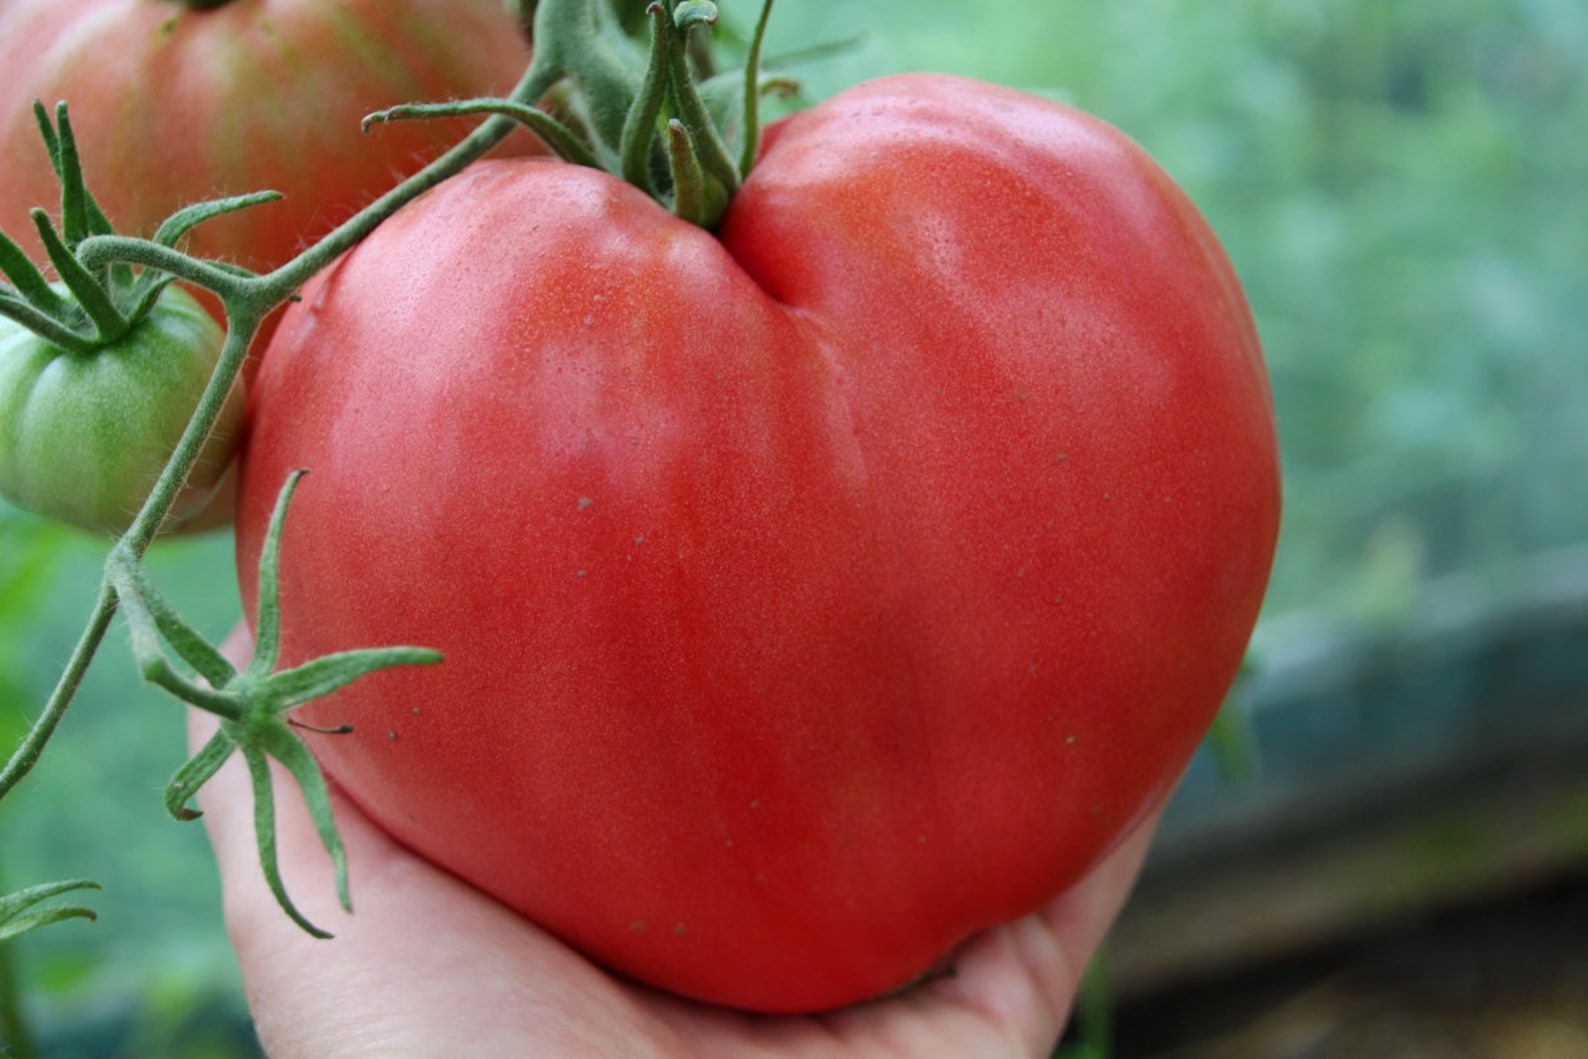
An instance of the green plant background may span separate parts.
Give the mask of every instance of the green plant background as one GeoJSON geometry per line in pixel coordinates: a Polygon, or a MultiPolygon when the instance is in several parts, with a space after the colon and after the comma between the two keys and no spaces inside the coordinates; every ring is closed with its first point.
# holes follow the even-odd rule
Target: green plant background
{"type": "MultiPolygon", "coordinates": [[[[1573,0],[1231,0],[1218,4],[1131,0],[1111,4],[1026,0],[976,6],[807,0],[783,3],[773,18],[772,54],[859,36],[854,47],[797,68],[812,99],[886,71],[936,68],[1045,92],[1113,120],[1154,153],[1204,208],[1244,279],[1267,346],[1284,447],[1288,511],[1263,634],[1276,636],[1288,617],[1319,612],[1370,627],[1392,625],[1422,583],[1451,571],[1502,570],[1510,560],[1588,540],[1588,298],[1588,7],[1573,0]]],[[[158,792],[183,755],[181,710],[138,684],[119,635],[105,651],[40,769],[0,807],[0,888],[87,875],[106,887],[89,898],[101,921],[58,924],[11,945],[27,1008],[55,1056],[247,1055],[234,1035],[241,994],[219,919],[214,873],[200,830],[165,818],[158,792]]],[[[0,745],[10,746],[47,693],[91,604],[104,544],[0,506],[0,745]]],[[[161,544],[150,559],[157,578],[201,629],[220,636],[238,614],[227,538],[161,544]]],[[[726,17],[745,25],[750,5],[725,0],[726,17]]]]}

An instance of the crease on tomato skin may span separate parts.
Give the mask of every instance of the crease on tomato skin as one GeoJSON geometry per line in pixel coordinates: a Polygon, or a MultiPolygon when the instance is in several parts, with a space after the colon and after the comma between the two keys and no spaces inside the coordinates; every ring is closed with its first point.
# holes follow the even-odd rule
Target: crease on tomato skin
{"type": "MultiPolygon", "coordinates": [[[[597,177],[525,166],[481,170],[465,184],[471,196],[515,185],[525,204],[543,206],[531,243],[564,245],[566,272],[523,266],[553,288],[521,283],[506,348],[461,327],[471,358],[502,348],[498,370],[514,377],[444,412],[414,411],[427,442],[411,449],[361,446],[357,420],[340,421],[350,511],[302,508],[331,541],[296,560],[306,581],[335,578],[343,544],[358,563],[385,561],[360,533],[391,529],[406,568],[498,573],[448,597],[446,624],[470,626],[523,670],[519,682],[471,677],[466,703],[512,701],[495,736],[526,736],[540,776],[520,784],[494,774],[487,798],[522,802],[538,832],[494,879],[485,848],[506,838],[465,820],[456,857],[396,819],[396,832],[625,971],[736,1003],[820,1006],[861,981],[902,980],[987,919],[1017,914],[1103,850],[1155,780],[1150,759],[1185,750],[1187,719],[1162,711],[1166,675],[1132,676],[1131,652],[1172,674],[1207,665],[1184,646],[1195,628],[1155,628],[1168,596],[1130,556],[1183,520],[1157,494],[1204,481],[1210,462],[1139,459],[1174,423],[1126,423],[1114,444],[1106,427],[1132,410],[1095,391],[1110,359],[1105,331],[1080,310],[1055,313],[1067,333],[1034,347],[1048,321],[1027,310],[1038,296],[986,281],[956,293],[987,302],[986,312],[933,311],[925,290],[886,255],[840,260],[832,230],[908,242],[853,197],[812,202],[761,229],[730,212],[718,250],[700,243],[657,273],[638,267],[622,290],[683,300],[712,290],[758,323],[726,326],[639,305],[591,314],[594,292],[621,293],[587,274],[606,253],[587,231],[598,225],[618,239],[644,238],[613,189],[606,213],[590,214],[597,177]],[[459,486],[457,496],[411,515],[359,488],[372,464],[459,486]],[[489,447],[448,449],[435,432],[492,417],[510,408],[516,460],[497,460],[489,447]],[[897,924],[951,892],[972,895],[926,938],[897,924]],[[554,862],[607,866],[559,910],[554,862]],[[698,280],[678,270],[726,265],[752,234],[769,239],[731,279],[698,280]],[[933,814],[876,806],[890,777],[909,784],[904,801],[942,800],[933,814]],[[1092,363],[1067,375],[1050,362],[1063,341],[1086,341],[1092,363]],[[1126,723],[1137,708],[1159,732],[1132,757],[1126,723]],[[995,737],[1005,749],[995,770],[958,751],[995,737]],[[862,718],[844,738],[829,730],[845,702],[862,718]],[[444,547],[426,527],[435,521],[472,530],[444,547]],[[788,345],[763,350],[773,319],[789,320],[788,345]],[[826,365],[798,345],[813,333],[832,345],[826,365]],[[722,935],[724,922],[756,929],[778,924],[757,938],[722,935]],[[647,315],[653,349],[621,325],[647,315]],[[588,327],[606,328],[612,354],[599,359],[588,327]],[[647,825],[632,833],[625,816],[669,809],[647,825]],[[697,435],[660,437],[646,425],[663,421],[697,435]],[[527,570],[495,531],[536,556],[527,570]],[[687,389],[649,404],[645,385],[687,389]],[[567,810],[555,800],[565,785],[583,796],[567,810]],[[855,781],[849,754],[877,765],[855,781]],[[870,316],[836,313],[870,297],[870,316]],[[752,998],[746,967],[766,973],[752,998]],[[894,585],[891,570],[926,570],[894,585]],[[739,736],[771,739],[732,750],[739,736]]],[[[425,242],[398,217],[329,279],[337,294],[316,310],[316,344],[364,317],[362,291],[415,282],[408,312],[461,301],[490,276],[472,242],[428,240],[430,252],[464,261],[456,276],[399,276],[407,250],[382,236],[425,242]]],[[[334,768],[390,818],[427,782],[441,788],[462,729],[442,754],[376,775],[346,759],[334,768]]],[[[368,635],[356,622],[385,608],[407,620],[424,608],[396,592],[377,562],[346,593],[346,636],[368,635]]],[[[291,446],[292,416],[274,413],[258,470],[321,452],[291,446]]],[[[267,386],[332,394],[303,356],[265,372],[267,386]]],[[[768,168],[810,123],[782,131],[736,205],[770,202],[768,168]]],[[[1022,269],[1078,254],[1086,240],[1060,238],[1016,255],[1022,269]]],[[[414,401],[408,369],[379,361],[371,379],[414,401]]],[[[470,241],[508,224],[474,204],[470,241]]],[[[453,371],[459,401],[477,386],[467,358],[453,371]]],[[[1100,299],[1134,306],[1119,281],[1098,281],[1100,299]]],[[[1148,344],[1184,337],[1146,327],[1117,329],[1148,344]]],[[[493,741],[480,760],[510,770],[514,752],[493,741]]],[[[1021,220],[1035,234],[1064,231],[1036,215],[1021,220]]],[[[283,343],[304,353],[307,332],[289,330],[283,343]]],[[[392,762],[407,751],[402,740],[380,748],[392,762]]],[[[427,813],[456,796],[438,788],[427,813]]],[[[401,421],[396,404],[370,422],[401,421]]],[[[394,630],[423,643],[423,626],[394,630]]]]}
{"type": "MultiPolygon", "coordinates": [[[[750,188],[750,184],[746,184],[746,193],[750,188]]],[[[776,143],[786,143],[786,140],[781,140],[776,143]]],[[[881,270],[882,275],[886,275],[886,270],[881,270]]],[[[1113,367],[1109,370],[1118,370],[1118,367],[1113,367]]],[[[1099,370],[1102,370],[1102,365],[1099,365],[1099,370]]],[[[732,214],[730,214],[730,221],[732,221],[732,214]]],[[[752,180],[751,183],[755,183],[752,180]]],[[[787,258],[782,260],[788,260],[787,258]]],[[[783,285],[786,286],[786,284],[783,285]]]]}

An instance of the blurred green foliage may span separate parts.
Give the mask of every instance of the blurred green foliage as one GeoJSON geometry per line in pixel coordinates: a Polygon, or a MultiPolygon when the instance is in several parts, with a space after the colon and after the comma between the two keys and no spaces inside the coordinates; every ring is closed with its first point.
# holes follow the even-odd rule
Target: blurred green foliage
{"type": "MultiPolygon", "coordinates": [[[[1245,281],[1269,355],[1285,454],[1288,508],[1268,616],[1318,608],[1365,622],[1391,621],[1422,580],[1453,570],[1502,569],[1507,559],[1588,539],[1588,419],[1578,407],[1588,398],[1588,145],[1588,7],[1573,0],[1231,0],[1218,4],[1133,0],[1106,5],[1034,0],[975,6],[805,0],[782,4],[774,17],[771,55],[862,36],[857,46],[796,69],[814,99],[881,72],[930,68],[981,77],[1059,97],[1117,123],[1156,155],[1204,209],[1245,281]]],[[[107,887],[90,898],[102,921],[61,924],[13,946],[31,987],[24,999],[57,1056],[246,1055],[223,1019],[241,1005],[201,833],[165,818],[158,790],[183,757],[181,710],[138,685],[117,632],[39,770],[0,809],[0,887],[88,875],[107,887]]],[[[8,749],[43,700],[91,604],[103,545],[0,507],[0,743],[8,749]]],[[[156,578],[197,625],[219,636],[238,614],[227,539],[161,544],[151,558],[156,578]]],[[[726,0],[726,16],[747,25],[750,5],[726,0]]]]}
{"type": "MultiPolygon", "coordinates": [[[[195,1039],[194,1026],[208,1026],[217,1013],[240,1011],[238,980],[221,932],[213,866],[198,825],[179,826],[164,813],[160,789],[184,758],[183,709],[138,681],[119,622],[88,675],[80,695],[34,773],[0,805],[0,886],[8,890],[63,878],[92,877],[105,887],[79,899],[100,913],[98,923],[67,922],[25,936],[7,945],[28,988],[24,1005],[51,1056],[194,1056],[209,1054],[178,1043],[195,1039]]],[[[48,694],[93,602],[105,549],[99,540],[0,505],[0,746],[8,754],[48,694]]],[[[156,578],[173,593],[178,606],[208,635],[223,635],[239,612],[228,539],[215,537],[157,544],[149,559],[156,578]]]]}
{"type": "Polygon", "coordinates": [[[810,72],[815,95],[882,69],[936,69],[978,76],[1050,94],[1109,119],[1148,147],[1205,211],[1243,278],[1263,336],[1279,411],[1287,482],[1286,516],[1269,613],[1317,606],[1367,619],[1391,618],[1418,582],[1453,570],[1498,567],[1521,555],[1588,539],[1588,416],[1580,411],[1588,383],[1588,9],[1572,0],[1405,0],[1230,0],[1216,5],[1144,0],[1102,5],[1032,0],[968,8],[874,0],[858,15],[832,4],[791,4],[777,12],[782,42],[868,34],[864,48],[810,72]]]}

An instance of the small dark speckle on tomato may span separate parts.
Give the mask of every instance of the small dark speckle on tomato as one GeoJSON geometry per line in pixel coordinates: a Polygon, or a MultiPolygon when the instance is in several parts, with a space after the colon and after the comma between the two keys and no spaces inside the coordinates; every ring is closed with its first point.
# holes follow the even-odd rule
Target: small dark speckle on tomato
{"type": "Polygon", "coordinates": [[[717,234],[684,232],[645,196],[585,167],[497,159],[419,198],[344,260],[317,317],[318,279],[278,332],[256,393],[239,530],[239,569],[251,593],[278,482],[299,465],[339,479],[305,493],[299,526],[340,526],[334,499],[389,477],[392,495],[358,534],[319,533],[316,549],[287,550],[281,573],[293,657],[359,643],[414,642],[446,652],[444,667],[400,670],[338,692],[337,706],[370,726],[359,740],[321,741],[328,771],[384,824],[428,804],[426,824],[398,829],[427,857],[631,977],[715,1003],[783,1014],[839,1007],[930,972],[964,932],[1041,907],[1102,854],[1184,766],[1225,689],[1257,611],[1277,523],[1277,457],[1253,327],[1224,261],[1170,224],[1186,206],[1142,157],[1069,110],[960,80],[890,79],[784,123],[717,234]],[[426,328],[423,363],[391,356],[390,305],[444,306],[464,298],[488,324],[426,328]],[[296,411],[303,395],[353,389],[367,410],[354,431],[341,404],[311,420],[296,411]],[[429,698],[447,707],[381,750],[380,735],[429,698]],[[1019,116],[1012,131],[975,102],[989,97],[1019,116]],[[526,615],[566,614],[525,634],[526,615]],[[445,423],[448,445],[413,426],[445,423]]]}

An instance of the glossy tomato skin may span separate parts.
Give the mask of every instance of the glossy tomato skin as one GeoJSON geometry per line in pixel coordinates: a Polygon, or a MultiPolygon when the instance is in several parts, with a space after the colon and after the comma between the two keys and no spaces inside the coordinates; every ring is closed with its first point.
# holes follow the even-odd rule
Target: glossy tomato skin
{"type": "Polygon", "coordinates": [[[419,200],[303,293],[267,354],[244,468],[238,561],[247,599],[274,494],[292,468],[309,467],[286,528],[281,568],[284,663],[340,648],[408,642],[445,651],[443,666],[383,673],[302,711],[309,721],[357,729],[314,745],[333,776],[394,836],[623,973],[708,1001],[773,1012],[824,1010],[898,988],[934,966],[976,930],[1028,913],[1072,884],[1168,791],[1218,707],[1255,621],[1275,543],[1280,490],[1268,384],[1251,318],[1229,265],[1189,201],[1141,151],[1105,125],[1058,105],[971,81],[904,76],[858,88],[779,125],[717,236],[676,222],[638,192],[596,172],[538,160],[481,164],[419,200]]]}
{"type": "MultiPolygon", "coordinates": [[[[511,89],[529,61],[527,46],[500,0],[234,0],[206,10],[193,10],[174,0],[8,0],[0,6],[0,228],[44,260],[28,211],[40,205],[55,214],[61,196],[32,112],[33,100],[68,102],[88,185],[119,232],[149,237],[175,209],[214,197],[275,189],[285,200],[207,222],[190,234],[186,249],[262,271],[278,266],[462,137],[469,121],[393,123],[362,136],[358,123],[369,112],[396,104],[502,93],[511,89]]],[[[530,141],[518,136],[508,150],[523,151],[530,141]]]]}

